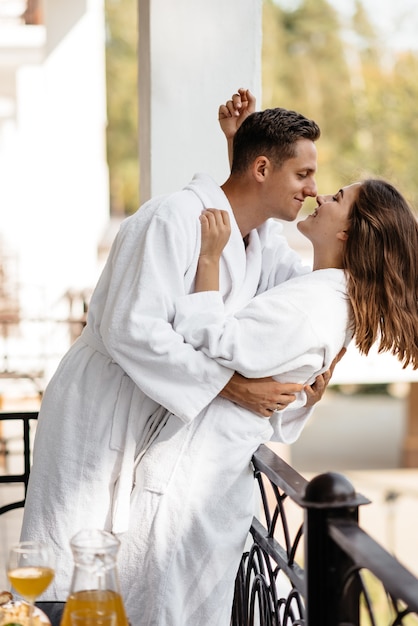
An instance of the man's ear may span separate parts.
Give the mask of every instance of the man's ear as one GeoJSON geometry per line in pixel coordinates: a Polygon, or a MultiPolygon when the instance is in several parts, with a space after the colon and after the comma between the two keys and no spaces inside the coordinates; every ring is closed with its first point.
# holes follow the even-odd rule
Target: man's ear
{"type": "Polygon", "coordinates": [[[252,169],[253,175],[257,182],[262,182],[264,181],[270,166],[270,161],[267,157],[263,156],[259,156],[254,160],[252,169]]]}

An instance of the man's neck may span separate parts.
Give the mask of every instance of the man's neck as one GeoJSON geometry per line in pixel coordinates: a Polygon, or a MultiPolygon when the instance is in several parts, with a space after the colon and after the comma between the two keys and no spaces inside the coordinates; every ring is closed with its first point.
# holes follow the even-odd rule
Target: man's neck
{"type": "Polygon", "coordinates": [[[246,184],[241,178],[238,183],[230,178],[221,186],[230,204],[239,229],[245,242],[251,230],[259,227],[265,220],[259,215],[258,210],[257,202],[252,193],[250,185],[246,184]]]}

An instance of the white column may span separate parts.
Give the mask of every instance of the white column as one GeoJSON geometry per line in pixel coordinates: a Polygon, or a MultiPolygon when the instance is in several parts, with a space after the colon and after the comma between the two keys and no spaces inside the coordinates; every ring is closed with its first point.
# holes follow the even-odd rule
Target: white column
{"type": "Polygon", "coordinates": [[[152,196],[177,190],[187,184],[195,172],[204,171],[212,175],[221,185],[229,173],[226,145],[217,122],[218,105],[225,101],[240,87],[250,88],[260,102],[261,95],[262,0],[146,0],[139,0],[139,75],[140,181],[141,203],[152,196]]]}

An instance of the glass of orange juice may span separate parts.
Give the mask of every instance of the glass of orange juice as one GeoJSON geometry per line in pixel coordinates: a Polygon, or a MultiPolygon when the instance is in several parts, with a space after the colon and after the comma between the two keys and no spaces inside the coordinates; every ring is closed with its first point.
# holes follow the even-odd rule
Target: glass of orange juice
{"type": "Polygon", "coordinates": [[[35,600],[45,591],[51,582],[54,576],[54,556],[50,547],[45,543],[34,541],[21,542],[11,547],[9,555],[7,570],[8,577],[15,591],[29,603],[30,607],[29,616],[32,625],[33,608],[35,600]]]}

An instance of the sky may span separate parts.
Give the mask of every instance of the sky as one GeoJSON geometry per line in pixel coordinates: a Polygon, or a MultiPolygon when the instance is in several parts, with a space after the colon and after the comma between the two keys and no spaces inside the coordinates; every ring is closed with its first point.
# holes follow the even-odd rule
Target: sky
{"type": "MultiPolygon", "coordinates": [[[[380,33],[385,44],[390,48],[397,50],[413,49],[418,51],[418,4],[417,0],[362,0],[363,5],[369,13],[371,20],[375,25],[380,33]]],[[[354,7],[354,0],[328,0],[341,14],[343,17],[352,15],[354,7]]],[[[290,9],[299,5],[301,0],[276,0],[277,3],[286,8],[290,9]]]]}
{"type": "MultiPolygon", "coordinates": [[[[371,19],[382,33],[389,47],[396,49],[418,49],[418,39],[417,35],[418,27],[418,5],[417,0],[362,0],[364,6],[369,13],[371,19]]],[[[337,10],[343,12],[352,10],[353,4],[352,0],[328,0],[334,5],[337,10]]]]}

